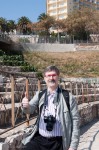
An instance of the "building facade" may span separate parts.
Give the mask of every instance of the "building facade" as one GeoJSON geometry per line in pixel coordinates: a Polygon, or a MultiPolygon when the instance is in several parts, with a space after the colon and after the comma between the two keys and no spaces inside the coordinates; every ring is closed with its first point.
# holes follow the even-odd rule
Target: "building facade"
{"type": "Polygon", "coordinates": [[[74,10],[80,9],[83,8],[87,8],[97,10],[99,10],[99,0],[48,0],[46,1],[47,15],[48,13],[51,17],[52,16],[57,20],[66,19],[70,13],[74,10]]]}

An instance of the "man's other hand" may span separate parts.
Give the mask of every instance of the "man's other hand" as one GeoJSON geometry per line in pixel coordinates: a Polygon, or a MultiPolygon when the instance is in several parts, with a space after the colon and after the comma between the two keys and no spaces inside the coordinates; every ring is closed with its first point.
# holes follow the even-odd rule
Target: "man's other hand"
{"type": "Polygon", "coordinates": [[[28,108],[29,106],[29,100],[27,98],[27,94],[25,92],[25,96],[22,100],[22,107],[24,108],[28,108]]]}

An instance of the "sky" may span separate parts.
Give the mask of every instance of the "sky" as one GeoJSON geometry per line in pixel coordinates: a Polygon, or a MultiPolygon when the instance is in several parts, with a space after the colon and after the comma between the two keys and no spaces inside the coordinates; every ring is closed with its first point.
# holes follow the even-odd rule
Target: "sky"
{"type": "Polygon", "coordinates": [[[7,20],[12,20],[16,21],[17,24],[18,19],[22,17],[23,16],[25,16],[29,18],[32,22],[36,22],[38,17],[41,13],[46,13],[46,0],[0,0],[0,17],[2,17],[6,19],[7,20]]]}

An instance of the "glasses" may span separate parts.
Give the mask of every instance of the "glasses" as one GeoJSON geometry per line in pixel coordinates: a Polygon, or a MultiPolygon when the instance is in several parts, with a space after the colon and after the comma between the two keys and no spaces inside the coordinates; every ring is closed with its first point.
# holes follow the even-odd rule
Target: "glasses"
{"type": "Polygon", "coordinates": [[[56,74],[48,74],[50,75],[46,75],[44,76],[48,78],[52,77],[56,77],[58,75],[56,74]]]}

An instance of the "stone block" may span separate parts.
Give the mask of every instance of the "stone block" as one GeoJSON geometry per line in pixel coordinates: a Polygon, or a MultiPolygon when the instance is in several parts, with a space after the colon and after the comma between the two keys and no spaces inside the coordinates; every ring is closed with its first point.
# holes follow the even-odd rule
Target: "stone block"
{"type": "MultiPolygon", "coordinates": [[[[10,135],[10,136],[6,138],[5,143],[9,143],[9,150],[17,150],[21,148],[22,147],[22,143],[21,142],[24,136],[25,137],[26,136],[24,132],[22,131],[18,132],[20,131],[16,132],[13,131],[12,135],[10,135]]],[[[0,150],[2,150],[1,148],[0,150]]]]}
{"type": "Polygon", "coordinates": [[[0,143],[0,150],[9,150],[9,147],[8,143],[0,143]]]}

